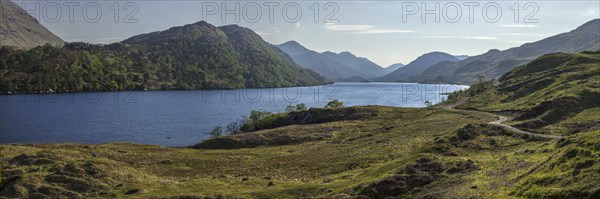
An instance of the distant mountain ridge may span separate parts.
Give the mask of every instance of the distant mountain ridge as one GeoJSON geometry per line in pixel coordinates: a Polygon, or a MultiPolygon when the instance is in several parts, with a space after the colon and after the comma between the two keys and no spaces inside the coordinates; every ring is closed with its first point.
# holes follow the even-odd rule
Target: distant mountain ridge
{"type": "Polygon", "coordinates": [[[334,81],[343,80],[352,77],[358,77],[360,74],[360,72],[355,70],[351,67],[341,63],[328,57],[324,56],[320,53],[310,50],[301,45],[295,41],[290,41],[276,46],[290,56],[296,63],[305,68],[312,70],[329,79],[334,81]]]}
{"type": "Polygon", "coordinates": [[[457,59],[462,60],[469,58],[471,56],[465,55],[454,55],[457,59]]]}
{"type": "Polygon", "coordinates": [[[404,64],[400,63],[395,63],[397,64],[393,64],[383,69],[385,69],[385,70],[388,74],[400,68],[405,66],[404,64]]]}
{"type": "Polygon", "coordinates": [[[0,10],[0,47],[5,46],[12,46],[21,49],[29,49],[47,44],[58,46],[64,45],[64,41],[39,23],[36,19],[29,14],[17,4],[9,0],[2,0],[0,10]]]}
{"type": "Polygon", "coordinates": [[[289,55],[297,63],[303,67],[314,71],[331,80],[338,81],[363,81],[370,78],[385,74],[385,69],[365,58],[357,57],[350,52],[334,53],[329,51],[321,53],[308,49],[295,41],[289,41],[287,42],[276,46],[289,55]]]}
{"type": "Polygon", "coordinates": [[[430,67],[438,63],[443,62],[453,62],[460,61],[456,57],[444,52],[430,52],[432,53],[427,53],[419,57],[405,66],[398,69],[384,76],[374,79],[377,81],[405,81],[409,78],[419,74],[426,70],[430,67]]]}
{"type": "Polygon", "coordinates": [[[351,53],[346,51],[345,52],[337,53],[327,51],[322,53],[324,55],[341,63],[345,64],[362,73],[361,77],[366,78],[372,78],[380,76],[386,73],[382,67],[363,57],[358,57],[351,53]]]}
{"type": "Polygon", "coordinates": [[[594,19],[569,32],[560,34],[546,38],[536,42],[528,43],[506,50],[491,50],[484,54],[467,58],[468,59],[453,63],[448,62],[436,64],[417,76],[407,79],[411,81],[417,82],[436,83],[470,84],[477,82],[477,77],[482,76],[486,78],[497,78],[511,70],[513,68],[531,61],[540,56],[548,53],[561,52],[571,53],[585,51],[592,51],[600,49],[600,19],[594,19]]]}

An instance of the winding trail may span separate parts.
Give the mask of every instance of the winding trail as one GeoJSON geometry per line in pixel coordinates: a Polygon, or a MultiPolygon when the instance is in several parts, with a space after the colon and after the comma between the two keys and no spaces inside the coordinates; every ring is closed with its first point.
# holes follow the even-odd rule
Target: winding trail
{"type": "MultiPolygon", "coordinates": [[[[477,112],[489,115],[491,115],[498,118],[498,120],[490,122],[487,124],[497,125],[505,128],[506,129],[516,133],[529,135],[529,136],[542,138],[549,139],[559,139],[563,138],[563,136],[534,133],[518,129],[509,125],[502,123],[508,120],[508,118],[504,116],[499,115],[487,112],[475,110],[467,110],[470,111],[477,112]]],[[[461,110],[454,107],[464,104],[468,98],[462,97],[457,103],[440,105],[441,108],[452,110],[461,110]]]]}

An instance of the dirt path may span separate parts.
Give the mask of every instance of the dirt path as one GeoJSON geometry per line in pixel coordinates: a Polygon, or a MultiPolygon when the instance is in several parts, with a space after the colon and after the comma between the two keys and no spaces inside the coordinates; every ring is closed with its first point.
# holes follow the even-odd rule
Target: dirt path
{"type": "MultiPolygon", "coordinates": [[[[563,137],[561,136],[555,135],[551,135],[534,133],[518,129],[509,125],[502,123],[508,120],[508,118],[504,116],[499,115],[487,112],[480,111],[474,110],[468,110],[471,111],[478,112],[494,116],[498,118],[498,120],[490,122],[487,124],[497,125],[501,126],[511,131],[516,133],[529,135],[529,136],[542,138],[549,139],[560,139],[563,137]]],[[[440,105],[440,107],[445,108],[443,109],[460,110],[454,107],[464,104],[468,98],[466,98],[462,97],[457,103],[440,105]]]]}

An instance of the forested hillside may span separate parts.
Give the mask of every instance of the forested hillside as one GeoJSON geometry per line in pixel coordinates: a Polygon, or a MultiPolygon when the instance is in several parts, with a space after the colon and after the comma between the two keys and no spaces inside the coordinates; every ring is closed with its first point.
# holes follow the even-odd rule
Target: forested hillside
{"type": "Polygon", "coordinates": [[[25,51],[10,47],[2,47],[0,55],[0,92],[60,92],[162,89],[217,89],[255,87],[276,87],[313,85],[327,83],[325,79],[313,72],[297,66],[291,59],[278,49],[264,41],[251,30],[237,26],[215,27],[205,22],[172,28],[168,30],[135,36],[123,42],[107,45],[97,45],[82,43],[68,43],[62,48],[48,45],[25,51]]]}

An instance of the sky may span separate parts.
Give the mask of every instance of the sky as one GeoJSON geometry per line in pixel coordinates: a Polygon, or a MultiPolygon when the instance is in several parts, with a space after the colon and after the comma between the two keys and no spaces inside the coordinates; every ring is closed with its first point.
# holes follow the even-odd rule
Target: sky
{"type": "Polygon", "coordinates": [[[358,56],[367,58],[384,67],[397,63],[408,63],[423,54],[434,51],[440,51],[455,55],[476,55],[484,53],[491,49],[506,49],[572,30],[588,21],[600,17],[600,0],[582,1],[466,1],[312,1],[308,0],[294,1],[196,1],[192,0],[182,1],[151,0],[143,1],[31,1],[16,1],[47,28],[68,42],[80,41],[94,43],[108,43],[117,42],[138,34],[162,30],[204,20],[216,26],[235,24],[252,29],[268,42],[276,45],[293,39],[308,48],[319,52],[328,51],[339,52],[348,51],[358,56]]]}

